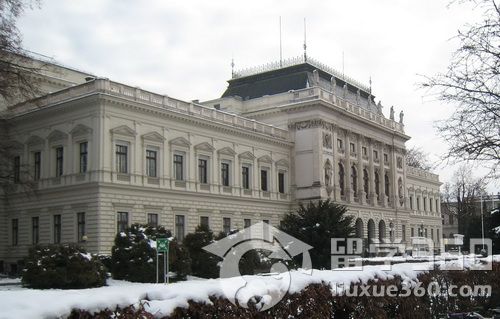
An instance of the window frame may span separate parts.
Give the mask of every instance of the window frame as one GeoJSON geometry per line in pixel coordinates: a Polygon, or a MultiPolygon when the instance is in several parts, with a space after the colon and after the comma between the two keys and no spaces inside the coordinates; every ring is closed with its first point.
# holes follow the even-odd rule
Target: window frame
{"type": "Polygon", "coordinates": [[[174,152],[173,154],[172,161],[173,179],[177,181],[185,181],[185,153],[178,152],[174,152]]]}
{"type": "Polygon", "coordinates": [[[38,240],[40,239],[39,234],[39,223],[40,219],[39,216],[33,216],[31,219],[32,232],[31,233],[32,244],[35,245],[39,244],[40,241],[38,240]]]}
{"type": "Polygon", "coordinates": [[[147,225],[153,227],[157,228],[159,225],[159,214],[157,213],[147,213],[147,225]]]}
{"type": "Polygon", "coordinates": [[[119,174],[129,174],[130,172],[129,154],[130,144],[126,142],[116,141],[115,144],[115,171],[119,174]]]}
{"type": "Polygon", "coordinates": [[[176,213],[174,223],[175,221],[175,236],[179,242],[182,242],[184,240],[186,233],[186,220],[185,215],[181,214],[177,214],[176,213]]]}
{"type": "Polygon", "coordinates": [[[156,178],[158,177],[158,150],[156,149],[150,148],[146,148],[145,152],[146,170],[146,175],[147,177],[156,178]]]}
{"type": "Polygon", "coordinates": [[[86,236],[86,213],[84,212],[77,212],[77,233],[76,231],[77,238],[77,242],[84,242],[83,237],[86,236]]]}
{"type": "Polygon", "coordinates": [[[221,179],[220,184],[225,187],[230,187],[231,185],[231,176],[230,172],[231,168],[231,162],[226,160],[222,160],[220,164],[220,173],[221,179]]]}
{"type": "Polygon", "coordinates": [[[15,218],[11,220],[11,242],[12,246],[18,246],[19,242],[19,219],[17,218],[15,218]]]}
{"type": "Polygon", "coordinates": [[[118,211],[116,216],[117,220],[117,233],[125,232],[129,225],[129,212],[119,211],[118,211]]]}
{"type": "Polygon", "coordinates": [[[208,180],[209,160],[207,157],[203,156],[199,156],[198,159],[198,182],[201,184],[208,184],[209,178],[208,180]]]}
{"type": "Polygon", "coordinates": [[[64,146],[60,146],[62,145],[54,147],[55,157],[55,175],[56,177],[60,177],[63,176],[64,172],[64,146]]]}
{"type": "Polygon", "coordinates": [[[60,244],[62,239],[62,218],[61,214],[55,214],[52,216],[53,222],[52,224],[53,228],[53,243],[56,244],[60,244]]]}
{"type": "Polygon", "coordinates": [[[79,147],[79,173],[82,174],[86,173],[88,170],[88,141],[83,141],[78,143],[79,147]],[[82,147],[84,148],[82,151],[82,147]]]}

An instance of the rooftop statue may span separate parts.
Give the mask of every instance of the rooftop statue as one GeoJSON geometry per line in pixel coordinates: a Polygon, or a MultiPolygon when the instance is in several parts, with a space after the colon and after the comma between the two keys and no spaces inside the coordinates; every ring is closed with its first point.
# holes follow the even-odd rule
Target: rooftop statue
{"type": "Polygon", "coordinates": [[[404,113],[402,110],[399,115],[399,123],[402,124],[403,124],[404,113]]]}
{"type": "Polygon", "coordinates": [[[394,108],[395,107],[391,106],[390,111],[390,119],[393,120],[394,120],[394,108]]]}

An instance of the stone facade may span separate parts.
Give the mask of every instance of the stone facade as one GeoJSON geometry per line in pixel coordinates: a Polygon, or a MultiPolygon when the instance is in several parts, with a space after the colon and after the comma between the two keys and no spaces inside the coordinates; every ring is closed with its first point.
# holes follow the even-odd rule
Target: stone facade
{"type": "Polygon", "coordinates": [[[405,166],[405,142],[410,138],[404,133],[403,124],[383,116],[380,103],[376,105],[371,94],[362,87],[353,95],[356,82],[324,83],[325,67],[319,77],[316,65],[306,64],[314,68],[306,88],[247,99],[230,96],[202,103],[188,102],[63,68],[63,73],[75,72],[70,85],[36,99],[9,107],[9,136],[16,141],[18,162],[30,172],[21,178],[36,179],[36,194],[29,197],[20,189],[8,197],[8,203],[0,212],[1,229],[0,258],[9,265],[22,258],[33,244],[65,243],[78,242],[96,253],[109,254],[115,234],[125,225],[150,222],[164,225],[180,238],[202,222],[207,222],[215,232],[244,227],[261,220],[277,226],[284,214],[294,209],[298,202],[329,198],[346,205],[356,218],[357,233],[364,238],[401,238],[406,241],[419,230],[438,241],[442,235],[439,208],[439,180],[437,175],[405,166]]]}

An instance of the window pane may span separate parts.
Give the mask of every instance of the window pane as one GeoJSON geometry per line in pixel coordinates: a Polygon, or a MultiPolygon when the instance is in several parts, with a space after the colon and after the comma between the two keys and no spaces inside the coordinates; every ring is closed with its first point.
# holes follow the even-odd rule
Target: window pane
{"type": "Polygon", "coordinates": [[[268,191],[268,174],[267,170],[261,170],[261,190],[264,191],[268,191]]]}
{"type": "Polygon", "coordinates": [[[251,219],[244,219],[244,228],[250,227],[251,225],[251,219]]]}
{"type": "Polygon", "coordinates": [[[88,153],[88,144],[87,142],[84,142],[80,143],[80,173],[84,173],[87,171],[88,153]]]}
{"type": "Polygon", "coordinates": [[[175,154],[174,157],[174,176],[176,180],[180,180],[179,181],[184,179],[183,168],[183,156],[181,155],[175,154]]]}
{"type": "Polygon", "coordinates": [[[250,182],[249,173],[249,167],[243,166],[242,169],[242,187],[245,189],[249,189],[250,187],[250,185],[249,180],[250,182]]]}
{"type": "Polygon", "coordinates": [[[16,246],[17,244],[18,246],[18,219],[13,219],[12,222],[12,245],[16,246]]]}
{"type": "Polygon", "coordinates": [[[53,239],[55,244],[59,244],[61,241],[61,215],[54,215],[53,218],[53,239]]]}
{"type": "Polygon", "coordinates": [[[20,178],[20,156],[15,156],[13,160],[13,166],[14,174],[13,178],[15,183],[19,182],[20,178]]]}
{"type": "Polygon", "coordinates": [[[225,217],[223,219],[223,231],[225,234],[229,234],[231,230],[231,219],[226,217],[225,217]]]}
{"type": "Polygon", "coordinates": [[[176,215],[175,223],[176,231],[176,236],[179,241],[183,241],[183,240],[185,236],[185,220],[184,215],[176,215]]]}
{"type": "Polygon", "coordinates": [[[199,182],[205,184],[208,182],[207,169],[207,160],[205,159],[200,159],[198,160],[199,176],[199,182]]]}
{"type": "Polygon", "coordinates": [[[148,213],[148,222],[147,220],[148,225],[154,227],[158,227],[158,214],[154,213],[148,213]]]}
{"type": "Polygon", "coordinates": [[[118,212],[117,215],[117,231],[118,233],[125,232],[128,226],[128,212],[118,212]]]}
{"type": "Polygon", "coordinates": [[[155,151],[150,150],[146,150],[146,172],[147,176],[152,177],[157,177],[157,152],[155,151]]]}
{"type": "Polygon", "coordinates": [[[229,186],[229,164],[227,163],[221,163],[221,181],[223,186],[229,186]]]}
{"type": "Polygon", "coordinates": [[[59,147],[55,149],[56,153],[56,175],[57,177],[62,176],[63,172],[63,147],[59,147]]]}
{"type": "Polygon", "coordinates": [[[207,216],[201,216],[200,219],[200,225],[209,228],[209,217],[207,216]]]}
{"type": "Polygon", "coordinates": [[[281,171],[278,175],[278,191],[281,193],[285,193],[285,174],[282,172],[281,171]]]}
{"type": "Polygon", "coordinates": [[[39,217],[32,217],[32,243],[34,244],[38,244],[39,242],[39,217]]]}
{"type": "Polygon", "coordinates": [[[41,152],[35,152],[34,155],[34,173],[33,171],[34,177],[33,175],[34,180],[39,180],[41,175],[41,152]]]}
{"type": "Polygon", "coordinates": [[[128,146],[124,145],[121,145],[117,144],[116,147],[116,168],[118,173],[124,173],[124,174],[128,173],[128,146]]]}
{"type": "Polygon", "coordinates": [[[86,222],[85,217],[85,213],[83,212],[79,212],[81,213],[77,213],[77,238],[78,242],[82,242],[83,240],[83,236],[87,235],[86,234],[85,223],[86,222]]]}

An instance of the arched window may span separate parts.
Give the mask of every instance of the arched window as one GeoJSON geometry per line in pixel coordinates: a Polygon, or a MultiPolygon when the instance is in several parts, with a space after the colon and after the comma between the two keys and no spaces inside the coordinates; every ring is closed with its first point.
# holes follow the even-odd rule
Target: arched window
{"type": "Polygon", "coordinates": [[[363,169],[363,187],[365,194],[365,195],[368,200],[369,186],[369,182],[368,171],[365,169],[363,169]]]}
{"type": "Polygon", "coordinates": [[[344,177],[345,173],[344,172],[344,168],[342,164],[340,162],[339,165],[339,182],[340,192],[341,196],[344,196],[345,192],[344,191],[344,177]]]}
{"type": "Polygon", "coordinates": [[[355,167],[354,164],[351,168],[351,188],[353,192],[354,196],[357,196],[357,172],[355,167]]]}
{"type": "Polygon", "coordinates": [[[374,175],[375,183],[375,190],[377,197],[378,200],[380,200],[380,181],[378,172],[375,172],[375,177],[374,175]]]}
{"type": "Polygon", "coordinates": [[[403,206],[404,202],[403,200],[404,196],[403,185],[401,177],[398,180],[398,196],[400,200],[400,205],[403,206]]]}
{"type": "Polygon", "coordinates": [[[389,191],[389,185],[390,187],[389,181],[389,177],[387,173],[385,175],[385,195],[389,197],[390,196],[389,191]]]}

